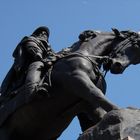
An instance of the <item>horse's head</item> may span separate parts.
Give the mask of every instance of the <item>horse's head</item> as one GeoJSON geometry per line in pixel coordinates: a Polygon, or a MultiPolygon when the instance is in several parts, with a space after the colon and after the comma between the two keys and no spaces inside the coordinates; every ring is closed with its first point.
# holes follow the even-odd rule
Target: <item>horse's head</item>
{"type": "MultiPolygon", "coordinates": [[[[110,72],[114,74],[118,74],[123,73],[123,72],[129,65],[133,64],[135,65],[140,63],[140,35],[137,33],[129,31],[122,31],[120,32],[116,29],[112,30],[115,32],[117,42],[109,57],[110,59],[109,64],[106,64],[109,66],[110,72]]],[[[103,66],[106,67],[106,66],[107,65],[103,66]]]]}

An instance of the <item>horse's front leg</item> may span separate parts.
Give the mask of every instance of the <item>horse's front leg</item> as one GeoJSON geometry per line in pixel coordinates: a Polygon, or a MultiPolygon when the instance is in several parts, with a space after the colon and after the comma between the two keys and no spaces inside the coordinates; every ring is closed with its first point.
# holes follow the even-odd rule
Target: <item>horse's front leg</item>
{"type": "Polygon", "coordinates": [[[111,101],[107,100],[101,90],[95,86],[95,85],[92,81],[87,73],[81,70],[77,70],[75,71],[70,75],[64,75],[66,76],[65,78],[67,79],[65,85],[66,90],[68,90],[81,98],[85,100],[92,105],[93,108],[97,108],[100,107],[104,109],[104,110],[108,112],[109,111],[113,110],[114,109],[118,109],[118,107],[110,102],[111,101]]]}
{"type": "Polygon", "coordinates": [[[94,111],[93,108],[89,108],[84,112],[80,113],[77,115],[81,128],[83,132],[89,128],[95,125],[100,121],[101,121],[103,117],[106,113],[106,111],[99,107],[100,108],[96,108],[94,111]]]}

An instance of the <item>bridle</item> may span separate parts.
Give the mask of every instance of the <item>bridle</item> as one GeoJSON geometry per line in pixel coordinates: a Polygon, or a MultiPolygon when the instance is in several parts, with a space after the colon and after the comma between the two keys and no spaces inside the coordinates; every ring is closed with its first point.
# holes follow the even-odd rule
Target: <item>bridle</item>
{"type": "Polygon", "coordinates": [[[118,53],[122,51],[120,50],[122,50],[127,47],[130,42],[134,47],[138,47],[138,39],[135,37],[139,37],[137,36],[134,34],[135,35],[128,36],[124,36],[124,40],[122,40],[120,44],[118,45],[120,46],[115,47],[113,51],[112,49],[112,53],[110,53],[109,57],[112,58],[118,53]]]}
{"type": "Polygon", "coordinates": [[[117,40],[118,39],[120,40],[121,38],[121,43],[118,44],[120,45],[116,45],[109,55],[110,56],[106,56],[90,55],[85,55],[78,53],[80,52],[76,53],[73,53],[78,55],[79,55],[79,54],[83,56],[84,57],[85,57],[93,63],[97,65],[98,65],[95,60],[94,62],[93,59],[90,58],[94,58],[100,60],[102,63],[102,65],[108,65],[108,68],[104,68],[103,66],[103,72],[101,73],[104,73],[104,77],[105,77],[110,68],[111,62],[112,64],[113,59],[116,55],[116,54],[120,53],[123,49],[127,48],[127,47],[130,43],[135,47],[139,47],[138,43],[138,39],[139,35],[137,33],[128,31],[124,31],[123,33],[122,31],[123,37],[123,39],[121,35],[121,37],[117,36],[116,37],[115,39],[117,40]]]}

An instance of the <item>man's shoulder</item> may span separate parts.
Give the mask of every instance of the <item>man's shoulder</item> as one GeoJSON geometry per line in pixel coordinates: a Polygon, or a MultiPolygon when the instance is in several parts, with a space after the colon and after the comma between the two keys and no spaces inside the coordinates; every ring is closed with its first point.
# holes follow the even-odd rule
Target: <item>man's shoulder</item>
{"type": "Polygon", "coordinates": [[[36,40],[36,38],[32,36],[27,36],[23,37],[23,39],[21,41],[21,43],[27,41],[32,41],[36,40]]]}

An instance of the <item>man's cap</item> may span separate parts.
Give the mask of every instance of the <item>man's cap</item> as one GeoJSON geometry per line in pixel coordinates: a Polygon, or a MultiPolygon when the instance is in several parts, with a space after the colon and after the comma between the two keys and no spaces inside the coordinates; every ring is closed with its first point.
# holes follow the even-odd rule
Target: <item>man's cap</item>
{"type": "Polygon", "coordinates": [[[37,36],[38,35],[43,31],[45,31],[47,35],[48,38],[50,33],[50,32],[48,27],[44,26],[41,26],[39,27],[31,34],[37,36]]]}

